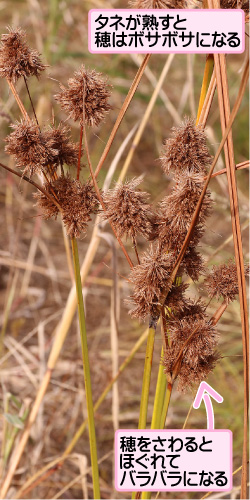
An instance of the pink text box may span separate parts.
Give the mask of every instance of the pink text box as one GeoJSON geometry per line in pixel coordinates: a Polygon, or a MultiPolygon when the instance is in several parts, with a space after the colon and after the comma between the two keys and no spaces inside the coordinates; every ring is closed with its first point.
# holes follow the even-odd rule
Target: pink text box
{"type": "Polygon", "coordinates": [[[232,487],[232,432],[227,430],[135,430],[116,430],[115,437],[115,487],[119,491],[230,491],[232,487]],[[149,438],[150,445],[140,449],[140,438],[149,438]],[[210,476],[213,483],[208,484],[210,480],[205,484],[210,476]],[[223,475],[219,481],[218,476],[221,471],[223,475]],[[150,476],[150,483],[146,482],[150,476]],[[142,487],[143,482],[148,483],[142,487]],[[201,486],[200,481],[205,482],[201,486]],[[177,440],[173,443],[172,439],[177,440]]]}
{"type": "Polygon", "coordinates": [[[88,23],[89,52],[94,53],[205,53],[242,53],[245,49],[245,16],[243,11],[239,9],[185,9],[181,10],[171,9],[93,9],[89,11],[88,23]],[[158,24],[157,29],[154,24],[147,26],[147,15],[158,24]],[[237,33],[235,41],[239,45],[233,46],[235,42],[229,40],[233,33],[237,33]],[[220,39],[225,44],[220,47],[220,39]],[[191,36],[191,40],[189,44],[189,36],[191,36]]]}

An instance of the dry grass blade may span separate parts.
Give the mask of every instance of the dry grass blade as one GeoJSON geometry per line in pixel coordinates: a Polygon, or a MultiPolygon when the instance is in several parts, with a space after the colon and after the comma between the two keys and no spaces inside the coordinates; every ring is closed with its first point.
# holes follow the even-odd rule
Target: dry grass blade
{"type": "Polygon", "coordinates": [[[199,121],[196,123],[205,127],[209,113],[212,103],[216,87],[216,82],[215,73],[213,72],[210,82],[209,86],[204,103],[203,107],[200,114],[199,121]]]}
{"type": "MultiPolygon", "coordinates": [[[[88,163],[93,183],[96,193],[98,199],[105,213],[106,209],[106,206],[104,202],[98,185],[96,179],[96,175],[93,170],[90,156],[89,151],[87,138],[86,131],[85,121],[84,120],[83,127],[83,133],[85,142],[85,146],[88,163]]],[[[110,225],[119,244],[128,262],[130,267],[133,268],[133,264],[125,248],[112,223],[110,221],[110,225]]]]}
{"type": "MultiPolygon", "coordinates": [[[[181,118],[177,110],[170,100],[165,91],[161,88],[159,92],[159,96],[161,99],[168,112],[173,119],[174,123],[177,125],[181,123],[181,118]]],[[[147,78],[152,85],[153,89],[157,86],[158,82],[158,80],[155,75],[148,66],[145,69],[144,73],[147,78]]],[[[132,53],[130,55],[132,60],[139,66],[140,66],[142,60],[141,55],[132,53]]]]}
{"type": "Polygon", "coordinates": [[[142,119],[137,132],[134,138],[129,152],[126,159],[122,170],[120,175],[124,177],[124,170],[126,173],[133,158],[136,148],[138,145],[150,116],[162,86],[170,68],[172,62],[174,58],[174,54],[170,54],[164,66],[158,81],[151,98],[148,105],[145,113],[142,119]]]}
{"type": "MultiPolygon", "coordinates": [[[[248,161],[244,161],[246,162],[243,162],[239,164],[235,165],[235,170],[239,170],[247,168],[249,168],[250,162],[248,161]]],[[[212,176],[212,178],[217,177],[215,176],[221,175],[225,173],[227,173],[227,169],[226,168],[221,170],[217,172],[215,172],[212,176]]]]}
{"type": "Polygon", "coordinates": [[[95,171],[95,177],[97,177],[107,156],[112,144],[118,129],[126,112],[139,84],[149,60],[151,54],[146,54],[133,82],[123,104],[123,105],[119,113],[113,129],[107,142],[105,148],[95,171]]]}
{"type": "Polygon", "coordinates": [[[60,205],[56,202],[55,198],[53,197],[44,189],[34,181],[23,174],[12,169],[1,163],[0,164],[1,167],[15,175],[24,180],[32,185],[41,192],[48,198],[57,206],[60,211],[61,209],[60,205]]]}

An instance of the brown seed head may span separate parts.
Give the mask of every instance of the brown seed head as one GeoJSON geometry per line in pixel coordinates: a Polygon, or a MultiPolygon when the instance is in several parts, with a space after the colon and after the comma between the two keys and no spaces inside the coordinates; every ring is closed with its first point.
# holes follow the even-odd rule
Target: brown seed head
{"type": "MultiPolygon", "coordinates": [[[[191,221],[202,191],[204,183],[198,175],[187,173],[184,178],[183,176],[178,177],[176,184],[172,191],[172,193],[163,199],[160,205],[160,211],[163,221],[165,216],[168,221],[171,221],[171,229],[175,228],[182,233],[187,231],[190,226],[191,221]]],[[[204,223],[206,218],[211,214],[211,209],[212,205],[210,192],[208,190],[203,201],[198,221],[201,225],[204,223]]]]}
{"type": "Polygon", "coordinates": [[[8,28],[9,33],[2,35],[0,49],[0,77],[7,78],[14,83],[21,77],[28,77],[33,75],[38,78],[41,72],[45,70],[46,66],[41,61],[39,53],[35,50],[29,47],[26,42],[26,35],[24,31],[19,28],[12,28],[8,28]]]}
{"type": "Polygon", "coordinates": [[[173,284],[168,294],[164,304],[167,309],[167,310],[170,315],[175,314],[177,312],[181,313],[188,305],[188,301],[184,295],[189,286],[190,285],[182,283],[178,285],[177,284],[173,284]]]}
{"type": "Polygon", "coordinates": [[[196,126],[194,120],[188,118],[181,126],[172,129],[172,137],[165,142],[161,159],[162,170],[168,175],[171,169],[175,173],[187,174],[188,172],[197,173],[204,175],[211,163],[211,158],[206,143],[206,137],[204,131],[198,126],[196,126]]]}
{"type": "Polygon", "coordinates": [[[142,176],[125,183],[126,184],[117,183],[114,189],[107,191],[104,195],[104,202],[106,206],[106,211],[102,217],[111,221],[119,237],[125,236],[134,239],[137,234],[141,234],[144,238],[148,239],[152,229],[152,222],[153,214],[150,206],[147,202],[149,194],[136,189],[138,185],[142,182],[142,176]]]}
{"type": "Polygon", "coordinates": [[[190,246],[189,246],[186,252],[182,261],[182,265],[184,270],[189,277],[194,281],[198,281],[199,278],[201,274],[205,274],[205,270],[204,261],[202,256],[194,247],[190,246]]]}
{"type": "MultiPolygon", "coordinates": [[[[213,266],[213,270],[212,271],[207,278],[204,283],[210,297],[216,296],[218,298],[222,297],[228,303],[234,300],[239,293],[237,273],[237,268],[235,263],[231,260],[226,264],[222,264],[217,266],[213,266]]],[[[249,276],[249,267],[245,265],[245,276],[249,276]]]]}
{"type": "Polygon", "coordinates": [[[158,313],[159,302],[162,297],[163,292],[167,291],[171,286],[170,277],[174,262],[172,254],[168,253],[160,254],[158,248],[154,249],[151,245],[150,251],[144,253],[141,260],[141,264],[134,267],[131,272],[129,278],[130,282],[134,285],[134,291],[132,297],[131,297],[136,307],[130,311],[131,316],[143,320],[149,315],[155,317],[158,313]]]}
{"type": "MultiPolygon", "coordinates": [[[[56,180],[46,185],[46,188],[50,194],[54,197],[61,207],[62,211],[62,219],[66,227],[67,233],[70,237],[79,237],[81,233],[85,233],[87,228],[88,223],[91,219],[91,214],[98,212],[98,202],[92,184],[89,182],[82,184],[78,180],[70,178],[68,175],[66,177],[62,176],[56,180]]],[[[43,217],[47,219],[58,214],[58,208],[42,193],[37,193],[35,196],[37,200],[37,206],[41,209],[43,217]]]]}
{"type": "Polygon", "coordinates": [[[37,172],[39,172],[49,165],[54,165],[57,161],[58,152],[51,145],[47,143],[46,134],[41,133],[35,121],[22,119],[22,120],[12,125],[13,131],[5,140],[7,144],[5,150],[7,153],[14,156],[16,162],[16,166],[23,169],[24,173],[28,171],[32,175],[37,172]]]}
{"type": "Polygon", "coordinates": [[[107,84],[106,80],[102,78],[102,75],[94,70],[87,70],[83,65],[79,71],[74,72],[74,78],[70,78],[68,81],[68,88],[67,88],[60,84],[61,92],[55,96],[55,99],[74,121],[80,119],[81,125],[83,122],[83,103],[84,101],[85,121],[89,126],[98,125],[104,119],[105,115],[112,107],[107,103],[111,93],[111,86],[107,84]]]}
{"type": "Polygon", "coordinates": [[[176,316],[172,316],[172,318],[168,323],[168,328],[170,336],[171,344],[164,357],[163,363],[165,368],[165,372],[171,375],[175,372],[177,365],[179,368],[178,377],[179,383],[178,388],[181,390],[186,390],[195,383],[199,383],[213,369],[215,362],[218,357],[216,353],[218,338],[215,327],[209,322],[207,317],[204,312],[204,307],[200,306],[200,312],[197,312],[196,304],[194,303],[194,310],[191,305],[188,315],[185,315],[185,311],[176,316]]]}
{"type": "Polygon", "coordinates": [[[44,133],[45,138],[48,146],[57,152],[56,161],[57,165],[63,165],[64,163],[69,166],[76,166],[78,161],[78,157],[79,145],[74,143],[70,140],[69,133],[69,128],[60,124],[56,129],[56,127],[50,128],[46,131],[44,133]]]}

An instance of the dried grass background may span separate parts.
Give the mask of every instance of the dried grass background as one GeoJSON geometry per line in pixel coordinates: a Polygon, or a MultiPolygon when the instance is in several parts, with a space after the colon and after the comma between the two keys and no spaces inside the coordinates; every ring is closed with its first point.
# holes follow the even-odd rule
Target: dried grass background
{"type": "MultiPolygon", "coordinates": [[[[31,407],[44,374],[56,326],[61,317],[72,283],[63,242],[61,221],[42,221],[34,205],[31,187],[0,170],[0,326],[3,349],[0,362],[1,378],[1,411],[13,415],[21,415],[31,407]]],[[[27,31],[28,39],[43,55],[43,60],[51,66],[38,82],[33,77],[29,83],[39,121],[47,124],[54,108],[56,120],[66,118],[52,97],[59,89],[58,81],[65,84],[82,63],[107,75],[114,88],[111,99],[113,109],[102,126],[89,135],[93,166],[97,165],[110,131],[137,69],[137,57],[126,55],[98,56],[89,53],[87,47],[87,13],[90,8],[109,7],[103,0],[89,1],[16,1],[1,2],[0,33],[6,32],[6,25],[20,26],[27,31]]],[[[78,322],[75,316],[10,490],[9,497],[15,498],[17,491],[29,477],[49,462],[61,455],[86,416],[78,322]]],[[[177,55],[174,59],[129,168],[128,177],[146,174],[141,187],[152,194],[152,199],[160,200],[170,187],[169,177],[163,182],[159,159],[162,141],[169,136],[171,127],[185,115],[196,115],[205,57],[177,55]]],[[[85,285],[86,316],[94,402],[112,378],[112,362],[110,330],[112,271],[112,235],[108,228],[101,241],[85,285]]],[[[241,466],[243,397],[243,379],[242,348],[239,303],[232,302],[219,322],[220,346],[223,358],[207,381],[225,398],[222,405],[214,405],[216,428],[230,428],[234,434],[234,470],[241,466]]],[[[112,488],[114,427],[137,428],[145,348],[144,344],[118,380],[118,393],[114,394],[116,407],[112,409],[112,391],[96,413],[98,456],[104,459],[100,466],[102,498],[125,498],[112,488]]],[[[84,472],[90,464],[88,438],[85,432],[62,467],[24,494],[24,498],[53,498],[64,488],[60,498],[92,498],[91,477],[84,472]]],[[[230,210],[226,177],[218,176],[210,182],[215,208],[202,241],[202,250],[210,265],[228,260],[234,253],[231,232],[230,210]]],[[[100,186],[117,151],[135,124],[142,119],[166,59],[162,56],[153,56],[100,174],[100,186]]],[[[114,361],[119,367],[146,327],[129,318],[124,300],[129,295],[129,285],[123,277],[129,269],[122,253],[117,250],[121,315],[118,327],[119,334],[118,357],[114,361]]],[[[6,162],[3,139],[9,131],[9,123],[20,117],[15,101],[3,79],[0,83],[0,111],[1,161],[6,162]]],[[[233,128],[236,164],[248,160],[248,100],[246,94],[233,128]]],[[[195,394],[181,395],[174,389],[167,421],[168,428],[182,428],[195,394]]],[[[237,172],[245,260],[248,260],[248,175],[245,169],[237,172]]],[[[237,94],[244,55],[227,56],[230,97],[233,101],[237,94]]],[[[208,122],[208,136],[212,154],[216,151],[220,141],[219,109],[216,94],[208,122]]],[[[20,432],[17,419],[12,425],[1,417],[2,453],[6,453],[7,439],[15,434],[16,442],[20,432]]],[[[161,343],[161,332],[157,331],[149,410],[151,416],[161,343]]],[[[206,415],[204,407],[190,413],[187,428],[206,428],[206,415]]],[[[85,239],[79,242],[81,262],[86,254],[93,227],[92,223],[85,239]]],[[[16,84],[27,109],[32,113],[22,81],[16,84]]],[[[233,496],[226,494],[224,498],[239,497],[240,476],[235,475],[233,496]]],[[[128,153],[128,146],[119,161],[115,175],[117,179],[128,153]]],[[[159,498],[187,498],[187,494],[161,494],[159,498]]],[[[206,295],[202,284],[191,287],[194,294],[206,295]]],[[[127,1],[112,0],[110,7],[127,7],[127,1]]],[[[75,141],[80,140],[78,127],[72,120],[71,125],[75,141]]],[[[189,493],[188,498],[202,498],[202,494],[189,493]]],[[[208,311],[212,314],[217,306],[211,302],[208,311]]],[[[144,240],[139,238],[139,249],[144,250],[144,240]]],[[[88,177],[88,168],[81,171],[84,179],[88,177]]],[[[216,169],[224,168],[222,156],[216,169]]]]}

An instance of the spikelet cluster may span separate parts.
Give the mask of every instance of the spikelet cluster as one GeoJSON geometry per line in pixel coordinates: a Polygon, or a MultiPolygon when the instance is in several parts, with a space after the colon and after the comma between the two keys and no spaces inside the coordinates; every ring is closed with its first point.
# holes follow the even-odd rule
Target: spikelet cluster
{"type": "Polygon", "coordinates": [[[134,241],[136,234],[141,234],[144,238],[148,239],[152,231],[152,222],[153,214],[150,206],[148,202],[149,194],[141,191],[137,189],[142,181],[142,176],[123,183],[118,182],[114,188],[106,192],[103,197],[106,206],[106,210],[103,217],[111,222],[115,229],[119,237],[123,236],[132,238],[134,241]]]}
{"type": "MultiPolygon", "coordinates": [[[[165,142],[164,154],[161,159],[163,171],[168,173],[172,170],[174,174],[175,184],[170,194],[164,198],[160,204],[158,212],[158,216],[154,224],[154,238],[157,238],[164,251],[169,251],[174,252],[177,256],[180,251],[191,223],[195,210],[203,189],[204,183],[204,176],[211,161],[211,157],[206,144],[206,138],[204,133],[200,128],[195,126],[194,121],[190,119],[186,119],[180,127],[173,129],[173,136],[165,142]]],[[[208,189],[204,198],[197,223],[193,231],[190,243],[182,262],[182,268],[194,281],[198,279],[200,274],[204,272],[204,268],[202,256],[196,248],[204,232],[204,225],[206,218],[210,216],[212,207],[211,195],[208,189]]]]}
{"type": "Polygon", "coordinates": [[[12,125],[13,132],[5,139],[6,143],[5,151],[14,157],[17,167],[22,168],[24,173],[28,171],[32,175],[43,170],[47,166],[52,164],[56,161],[57,151],[47,143],[45,135],[41,133],[36,123],[32,120],[23,119],[19,122],[17,122],[12,125]]]}
{"type": "Polygon", "coordinates": [[[193,386],[193,384],[199,384],[212,371],[219,357],[217,349],[218,338],[215,327],[211,323],[205,313],[205,305],[201,303],[193,303],[189,304],[180,315],[173,315],[168,322],[168,334],[170,341],[170,346],[165,353],[163,363],[167,376],[171,381],[178,377],[178,390],[185,391],[193,386]]]}
{"type": "MultiPolygon", "coordinates": [[[[56,180],[50,182],[45,185],[46,190],[57,202],[61,208],[61,215],[67,231],[67,234],[71,237],[78,237],[86,232],[87,226],[92,214],[97,213],[98,209],[98,201],[92,185],[90,182],[83,184],[79,181],[68,176],[61,176],[56,180]]],[[[35,195],[38,207],[41,211],[43,218],[47,219],[58,216],[59,208],[44,194],[40,192],[35,195]]]]}
{"type": "Polygon", "coordinates": [[[44,136],[47,142],[47,145],[57,152],[56,159],[56,164],[62,166],[65,164],[69,166],[76,166],[78,161],[79,149],[79,144],[73,143],[70,137],[70,129],[60,123],[58,127],[50,127],[44,132],[44,136]]]}
{"type": "MultiPolygon", "coordinates": [[[[222,297],[227,303],[234,301],[239,292],[238,284],[237,269],[236,263],[231,260],[226,264],[222,264],[217,266],[213,266],[213,268],[211,272],[206,279],[204,284],[207,290],[208,294],[211,298],[215,297],[220,298],[222,297]]],[[[249,267],[245,265],[245,276],[247,277],[249,274],[249,267]]]]}
{"type": "Polygon", "coordinates": [[[131,297],[135,307],[129,311],[131,316],[142,320],[149,316],[154,320],[158,319],[159,315],[159,311],[158,311],[162,295],[165,291],[170,289],[172,284],[170,280],[171,271],[173,267],[174,260],[172,254],[163,253],[159,252],[159,249],[151,246],[149,250],[143,254],[140,265],[135,266],[131,271],[129,276],[129,280],[134,286],[133,294],[131,297]]]}
{"type": "Polygon", "coordinates": [[[187,118],[182,125],[172,128],[172,137],[166,140],[163,149],[161,159],[162,170],[167,174],[171,171],[175,174],[186,174],[188,172],[202,174],[204,175],[211,163],[211,156],[209,153],[206,143],[206,138],[202,129],[198,126],[196,126],[194,120],[187,118]]]}
{"type": "Polygon", "coordinates": [[[69,132],[67,128],[60,125],[57,127],[51,127],[41,132],[35,121],[31,120],[24,119],[11,125],[13,132],[5,139],[6,143],[5,151],[14,157],[17,167],[23,169],[24,173],[28,172],[32,175],[46,170],[47,166],[55,170],[58,166],[65,163],[70,166],[77,164],[78,154],[78,146],[73,143],[69,137],[69,132]]]}
{"type": "Polygon", "coordinates": [[[45,70],[46,66],[42,62],[39,54],[36,50],[32,49],[27,45],[25,32],[19,28],[14,28],[8,27],[8,34],[3,34],[1,38],[0,53],[0,77],[6,78],[14,83],[21,77],[27,77],[34,76],[39,77],[41,72],[45,70]]]}
{"type": "Polygon", "coordinates": [[[83,122],[83,113],[85,116],[85,120],[88,126],[98,125],[102,122],[106,114],[111,108],[108,102],[111,92],[111,87],[102,76],[102,75],[94,70],[87,70],[83,64],[80,69],[74,73],[74,77],[69,79],[67,88],[60,83],[61,92],[55,96],[56,101],[60,104],[61,108],[75,121],[80,120],[81,125],[83,122]]]}
{"type": "MultiPolygon", "coordinates": [[[[184,295],[185,285],[176,286],[169,282],[170,275],[186,236],[203,189],[204,183],[204,176],[211,161],[211,157],[207,148],[204,132],[195,126],[194,121],[187,118],[184,123],[174,131],[173,137],[165,144],[164,157],[162,161],[164,171],[174,170],[175,177],[175,184],[170,194],[160,202],[158,212],[151,217],[151,231],[149,235],[149,240],[156,240],[156,246],[143,256],[142,263],[131,272],[130,282],[134,284],[134,291],[132,299],[136,307],[130,311],[132,316],[143,320],[147,315],[151,315],[151,324],[153,319],[159,317],[161,307],[165,305],[169,310],[174,309],[179,312],[188,306],[188,302],[184,295]],[[161,266],[163,262],[167,267],[163,282],[157,273],[150,274],[155,265],[161,266]]],[[[205,273],[203,258],[196,248],[204,232],[204,224],[206,219],[210,214],[212,205],[210,192],[206,192],[197,223],[193,231],[191,240],[181,264],[179,271],[188,274],[194,281],[198,280],[201,273],[205,273]]],[[[111,206],[110,217],[116,218],[118,213],[122,223],[120,227],[121,234],[125,231],[126,223],[119,212],[119,196],[114,196],[111,206]]],[[[134,227],[138,225],[130,215],[134,227]]],[[[107,200],[107,207],[111,201],[107,200]]],[[[141,209],[138,205],[138,214],[141,209]]],[[[129,203],[132,207],[132,199],[129,203]]]]}

